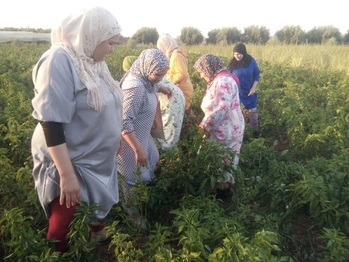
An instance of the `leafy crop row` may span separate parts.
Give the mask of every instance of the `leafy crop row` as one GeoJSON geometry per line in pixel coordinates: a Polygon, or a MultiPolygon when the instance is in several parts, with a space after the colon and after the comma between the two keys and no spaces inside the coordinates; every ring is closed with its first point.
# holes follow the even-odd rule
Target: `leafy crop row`
{"type": "MultiPolygon", "coordinates": [[[[262,76],[259,86],[259,107],[261,128],[264,136],[257,139],[253,137],[251,129],[247,126],[238,169],[232,171],[237,181],[230,198],[223,201],[216,196],[215,183],[221,169],[230,169],[220,160],[234,156],[214,142],[206,141],[191,119],[185,119],[186,132],[177,148],[171,151],[161,153],[161,161],[156,184],[149,186],[138,184],[133,202],[138,205],[147,224],[147,231],[136,230],[117,204],[108,217],[108,230],[112,236],[110,246],[104,248],[89,240],[86,219],[94,207],[81,206],[71,229],[71,251],[63,256],[53,251],[51,242],[45,240],[46,219],[37,199],[31,174],[32,162],[30,152],[31,135],[36,124],[31,115],[31,99],[33,95],[31,77],[32,67],[48,46],[16,43],[0,45],[0,200],[0,258],[7,261],[344,261],[349,260],[349,92],[348,52],[340,47],[331,47],[330,57],[327,52],[319,56],[322,47],[310,46],[248,46],[250,53],[256,57],[262,70],[262,76]],[[292,57],[287,55],[290,48],[297,48],[292,57]]],[[[191,67],[201,54],[209,52],[217,54],[227,62],[231,54],[231,47],[199,46],[187,48],[190,61],[190,72],[195,89],[193,109],[198,117],[202,117],[200,103],[206,85],[191,67]]],[[[122,75],[122,59],[128,55],[138,55],[145,46],[136,47],[118,46],[108,60],[111,72],[118,80],[122,75]]]]}

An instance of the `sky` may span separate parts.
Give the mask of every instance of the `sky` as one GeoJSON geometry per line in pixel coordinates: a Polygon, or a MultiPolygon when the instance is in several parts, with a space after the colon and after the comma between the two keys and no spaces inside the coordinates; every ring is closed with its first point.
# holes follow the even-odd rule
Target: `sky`
{"type": "Polygon", "coordinates": [[[349,29],[349,21],[346,0],[333,0],[329,1],[319,0],[248,0],[244,1],[224,0],[208,0],[204,1],[192,0],[179,0],[175,1],[157,0],[80,0],[62,0],[58,1],[40,0],[8,0],[0,4],[0,28],[9,27],[22,28],[40,28],[47,29],[56,27],[64,17],[85,7],[100,6],[107,8],[115,15],[122,28],[121,34],[126,37],[130,37],[142,27],[156,28],[159,34],[167,33],[175,37],[179,36],[183,27],[193,27],[199,30],[206,38],[209,31],[226,27],[236,27],[243,33],[245,27],[254,25],[263,26],[270,30],[271,35],[285,26],[300,26],[305,32],[320,26],[333,26],[339,29],[342,34],[346,34],[349,29]]]}

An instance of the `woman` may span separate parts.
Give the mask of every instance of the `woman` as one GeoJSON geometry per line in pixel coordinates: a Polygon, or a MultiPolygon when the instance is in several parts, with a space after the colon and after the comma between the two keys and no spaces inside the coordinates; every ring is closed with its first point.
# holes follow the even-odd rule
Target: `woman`
{"type": "Polygon", "coordinates": [[[161,86],[165,86],[170,88],[172,93],[170,97],[162,93],[158,93],[158,97],[160,102],[160,107],[163,125],[164,135],[164,139],[157,139],[162,150],[166,151],[175,148],[178,144],[180,138],[182,127],[185,110],[185,98],[183,92],[165,76],[159,84],[161,86]]]}
{"type": "Polygon", "coordinates": [[[233,57],[229,63],[227,67],[233,74],[237,76],[240,82],[239,88],[239,92],[240,100],[244,107],[246,114],[246,116],[254,130],[254,134],[257,138],[261,136],[259,129],[258,121],[259,119],[257,109],[258,96],[256,90],[260,77],[260,70],[255,59],[247,53],[246,47],[243,43],[239,43],[234,46],[233,51],[233,57]]]}
{"type": "Polygon", "coordinates": [[[182,91],[184,95],[185,99],[185,105],[186,113],[191,116],[195,116],[191,108],[192,99],[193,93],[193,86],[190,77],[188,69],[188,57],[184,51],[179,47],[175,39],[166,33],[165,35],[160,36],[157,42],[157,48],[163,52],[170,61],[169,70],[167,74],[169,80],[179,87],[182,91]]]}
{"type": "MultiPolygon", "coordinates": [[[[157,140],[162,150],[169,150],[173,148],[178,144],[180,136],[182,125],[185,107],[185,99],[182,91],[178,87],[168,80],[165,76],[159,83],[160,86],[164,85],[170,88],[172,93],[170,97],[167,95],[158,92],[158,98],[160,103],[160,107],[163,126],[164,138],[162,139],[158,138],[157,140]]],[[[126,56],[123,61],[123,68],[126,73],[130,68],[133,63],[137,58],[137,56],[126,56]]]]}
{"type": "Polygon", "coordinates": [[[156,49],[145,49],[133,63],[130,69],[124,76],[121,81],[121,86],[124,93],[123,108],[122,131],[122,135],[124,142],[118,157],[119,166],[118,170],[122,177],[122,184],[124,196],[123,202],[123,206],[137,226],[144,227],[144,223],[142,220],[136,207],[129,205],[131,189],[136,186],[138,179],[147,184],[155,179],[154,173],[159,157],[159,153],[151,134],[158,101],[156,92],[159,91],[170,96],[171,90],[167,87],[157,85],[166,74],[169,68],[169,62],[165,55],[156,49]],[[138,178],[136,174],[138,170],[140,173],[138,178]]]}
{"type": "Polygon", "coordinates": [[[39,121],[32,138],[32,154],[34,163],[33,174],[36,189],[42,206],[49,220],[47,239],[57,239],[56,247],[57,251],[63,252],[67,251],[69,226],[74,217],[76,206],[83,202],[89,205],[98,205],[99,209],[95,213],[95,217],[91,218],[91,238],[98,237],[101,241],[107,238],[104,227],[104,220],[114,204],[118,202],[118,189],[116,153],[119,147],[121,139],[122,93],[117,82],[112,77],[105,62],[105,58],[108,53],[112,52],[120,34],[121,29],[114,15],[102,8],[96,7],[65,18],[57,29],[53,30],[51,36],[52,47],[43,54],[33,70],[33,77],[35,96],[32,101],[34,118],[39,121]]]}
{"type": "MultiPolygon", "coordinates": [[[[238,154],[240,153],[245,126],[245,122],[241,110],[238,91],[238,81],[225,67],[223,60],[211,54],[205,54],[198,59],[194,65],[194,68],[199,72],[201,77],[207,81],[208,85],[201,104],[201,108],[205,115],[198,127],[200,127],[210,134],[210,139],[219,141],[236,153],[232,167],[236,168],[239,160],[238,154]]],[[[233,175],[225,170],[223,175],[223,179],[219,179],[217,187],[224,190],[229,189],[235,182],[233,175]]]]}

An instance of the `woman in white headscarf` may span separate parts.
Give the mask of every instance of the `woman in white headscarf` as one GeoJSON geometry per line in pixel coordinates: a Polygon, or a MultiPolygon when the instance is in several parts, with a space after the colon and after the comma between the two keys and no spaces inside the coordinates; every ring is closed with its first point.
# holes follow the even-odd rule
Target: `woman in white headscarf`
{"type": "Polygon", "coordinates": [[[67,251],[69,226],[74,217],[76,206],[82,203],[99,206],[94,218],[91,219],[91,237],[98,237],[103,241],[106,237],[104,226],[104,219],[112,208],[119,200],[118,189],[116,153],[119,149],[121,137],[122,99],[123,95],[118,82],[114,80],[109,71],[105,58],[108,53],[112,52],[119,37],[121,29],[114,15],[104,8],[95,7],[67,17],[63,20],[58,28],[52,31],[51,37],[52,47],[43,54],[34,68],[33,77],[35,96],[32,101],[34,118],[39,121],[32,137],[32,153],[34,164],[33,175],[38,196],[49,222],[47,239],[57,239],[56,249],[61,252],[67,251]]]}

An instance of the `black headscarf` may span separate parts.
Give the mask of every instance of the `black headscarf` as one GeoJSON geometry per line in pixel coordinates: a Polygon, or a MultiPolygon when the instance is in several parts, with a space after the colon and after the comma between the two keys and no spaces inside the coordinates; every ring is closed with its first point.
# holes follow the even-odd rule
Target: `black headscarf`
{"type": "Polygon", "coordinates": [[[233,56],[227,67],[229,71],[231,71],[240,68],[248,67],[252,60],[252,56],[247,53],[246,47],[243,43],[239,43],[235,45],[233,49],[233,53],[236,52],[237,52],[243,55],[243,59],[239,61],[233,56]]]}

